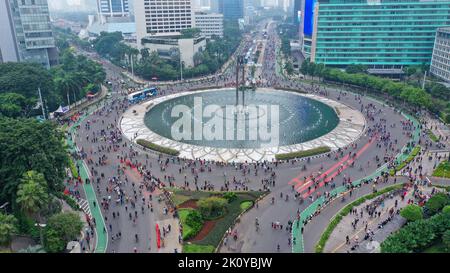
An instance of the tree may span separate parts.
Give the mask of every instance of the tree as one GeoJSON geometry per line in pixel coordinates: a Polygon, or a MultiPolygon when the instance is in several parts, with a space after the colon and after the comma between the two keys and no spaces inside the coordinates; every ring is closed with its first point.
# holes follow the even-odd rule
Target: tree
{"type": "Polygon", "coordinates": [[[432,215],[433,215],[441,211],[449,202],[449,197],[444,193],[438,193],[433,196],[426,202],[425,207],[427,211],[427,214],[432,215]]]}
{"type": "Polygon", "coordinates": [[[53,230],[57,233],[58,237],[62,239],[66,244],[70,241],[75,239],[79,236],[83,226],[83,224],[78,214],[71,212],[62,212],[64,213],[59,213],[52,216],[48,219],[47,226],[49,230],[53,230]]]}
{"type": "Polygon", "coordinates": [[[304,62],[303,60],[301,67],[300,66],[300,71],[303,75],[307,76],[309,72],[309,67],[310,63],[309,60],[305,60],[304,62]]]}
{"type": "Polygon", "coordinates": [[[225,208],[227,204],[228,203],[226,199],[218,197],[214,197],[203,198],[205,199],[200,199],[197,203],[199,209],[203,217],[208,218],[213,218],[221,216],[225,212],[225,208]]]}
{"type": "Polygon", "coordinates": [[[51,192],[61,191],[65,188],[62,183],[66,175],[65,169],[68,165],[68,156],[62,140],[64,137],[63,133],[59,131],[54,123],[48,121],[44,122],[40,122],[34,119],[25,119],[23,118],[15,119],[0,117],[0,201],[16,204],[15,199],[22,176],[26,172],[32,170],[44,175],[45,180],[47,183],[47,189],[51,192]]]}
{"type": "Polygon", "coordinates": [[[415,221],[421,219],[423,219],[423,213],[422,208],[416,205],[412,204],[405,207],[401,210],[400,215],[409,221],[415,221]]]}
{"type": "Polygon", "coordinates": [[[24,212],[29,216],[39,212],[48,204],[47,182],[46,182],[43,174],[33,171],[29,171],[24,174],[21,183],[18,187],[17,196],[16,202],[19,204],[23,212],[24,212]]]}
{"type": "Polygon", "coordinates": [[[289,59],[285,64],[285,69],[288,74],[288,75],[292,75],[294,72],[294,68],[292,63],[289,59]]]}
{"type": "Polygon", "coordinates": [[[17,93],[28,99],[34,98],[35,100],[38,96],[38,88],[40,88],[43,98],[47,102],[50,109],[58,104],[58,98],[54,96],[54,88],[51,74],[49,70],[38,64],[32,63],[0,63],[0,87],[1,85],[0,93],[17,93]]]}
{"type": "Polygon", "coordinates": [[[66,245],[66,244],[55,230],[53,229],[48,228],[45,232],[44,246],[46,251],[50,253],[57,253],[61,252],[65,249],[66,245]]]}
{"type": "Polygon", "coordinates": [[[11,238],[12,235],[17,232],[17,220],[13,215],[9,215],[1,213],[0,214],[0,245],[6,245],[10,242],[11,238]]]}
{"type": "Polygon", "coordinates": [[[18,117],[29,117],[33,107],[36,103],[36,99],[32,98],[27,98],[20,94],[14,93],[0,93],[0,115],[3,115],[7,117],[17,118],[18,117]]]}
{"type": "Polygon", "coordinates": [[[447,251],[450,251],[450,228],[449,230],[445,231],[442,236],[442,240],[443,242],[446,247],[447,251]]]}
{"type": "Polygon", "coordinates": [[[347,74],[348,73],[353,74],[362,73],[366,73],[368,68],[367,67],[367,66],[360,64],[354,64],[347,66],[345,70],[347,74]]]}

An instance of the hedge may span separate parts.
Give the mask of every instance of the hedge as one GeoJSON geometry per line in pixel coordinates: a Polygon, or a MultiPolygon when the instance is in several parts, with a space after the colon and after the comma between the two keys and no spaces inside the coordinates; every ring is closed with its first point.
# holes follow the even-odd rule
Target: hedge
{"type": "Polygon", "coordinates": [[[179,151],[166,147],[161,146],[143,139],[139,139],[135,142],[138,144],[146,148],[162,153],[174,156],[178,156],[180,153],[179,151]]]}
{"type": "Polygon", "coordinates": [[[211,245],[207,245],[189,244],[185,244],[187,245],[183,245],[183,253],[213,253],[215,249],[215,247],[211,245]]]}
{"type": "Polygon", "coordinates": [[[403,161],[398,165],[394,168],[392,168],[389,172],[391,176],[394,176],[396,172],[400,171],[401,170],[415,158],[420,151],[421,148],[420,145],[418,145],[413,148],[413,149],[406,160],[403,161]]]}
{"type": "Polygon", "coordinates": [[[79,174],[78,173],[77,168],[72,158],[70,156],[69,158],[69,167],[71,172],[74,179],[78,178],[79,174]]]}
{"type": "Polygon", "coordinates": [[[366,201],[374,198],[385,193],[402,188],[404,186],[401,184],[395,185],[387,187],[374,193],[363,196],[349,204],[339,211],[331,221],[321,236],[321,237],[315,248],[316,253],[322,253],[327,241],[334,230],[340,222],[342,218],[349,214],[352,209],[356,206],[360,205],[366,201]]]}
{"type": "Polygon", "coordinates": [[[56,194],[55,192],[55,196],[60,199],[64,200],[73,210],[77,211],[81,211],[81,210],[78,204],[73,197],[70,196],[62,193],[61,192],[57,192],[56,194]]]}
{"type": "Polygon", "coordinates": [[[326,146],[316,148],[302,151],[300,151],[282,154],[276,154],[275,156],[276,160],[287,160],[297,158],[303,158],[325,153],[329,152],[332,150],[330,148],[326,146]]]}

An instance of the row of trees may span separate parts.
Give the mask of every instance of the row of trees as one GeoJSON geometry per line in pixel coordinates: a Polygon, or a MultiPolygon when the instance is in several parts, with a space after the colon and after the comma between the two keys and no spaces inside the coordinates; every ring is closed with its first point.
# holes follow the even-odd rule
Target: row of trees
{"type": "Polygon", "coordinates": [[[431,112],[443,114],[447,122],[450,122],[450,115],[445,113],[445,109],[449,108],[450,104],[446,101],[434,97],[429,93],[421,88],[404,82],[396,82],[392,80],[366,74],[359,71],[364,69],[360,67],[354,69],[356,73],[348,73],[339,69],[326,67],[324,64],[317,64],[306,61],[304,61],[300,69],[302,74],[321,78],[327,81],[331,81],[358,87],[367,91],[388,95],[393,98],[406,102],[411,105],[417,107],[424,107],[431,111],[431,112]]]}
{"type": "Polygon", "coordinates": [[[46,252],[59,252],[63,251],[68,241],[75,239],[80,233],[82,225],[80,218],[77,214],[60,213],[62,206],[57,197],[64,189],[65,169],[68,165],[68,159],[63,140],[64,136],[57,128],[55,124],[49,121],[41,122],[34,119],[0,117],[0,204],[7,204],[6,210],[11,214],[0,214],[0,245],[7,245],[14,234],[26,234],[38,240],[43,232],[44,245],[46,252]],[[39,230],[38,224],[48,222],[44,230],[39,230]]]}
{"type": "MultiPolygon", "coordinates": [[[[85,96],[88,91],[97,92],[106,75],[102,67],[96,63],[82,56],[75,55],[69,44],[70,39],[77,40],[70,35],[57,31],[57,45],[60,51],[60,64],[48,70],[38,64],[24,63],[0,63],[0,205],[4,205],[4,212],[0,214],[0,245],[8,245],[13,235],[27,235],[40,242],[47,252],[62,252],[69,241],[79,237],[83,224],[77,213],[61,213],[62,207],[60,197],[65,187],[63,183],[69,162],[64,140],[64,135],[53,121],[41,122],[31,117],[42,111],[36,107],[38,91],[40,88],[47,110],[53,111],[68,98],[73,102],[85,96]]],[[[36,247],[26,251],[42,251],[42,247],[36,247]]]]}
{"type": "Polygon", "coordinates": [[[60,54],[60,64],[48,70],[38,64],[26,63],[4,63],[0,64],[0,115],[11,117],[29,117],[41,112],[40,108],[33,110],[37,103],[39,97],[38,89],[40,88],[46,108],[50,112],[55,110],[62,104],[72,103],[85,97],[87,92],[96,92],[100,89],[100,84],[106,79],[106,74],[101,66],[83,56],[76,56],[69,47],[60,54]]]}
{"type": "Polygon", "coordinates": [[[64,136],[53,122],[48,121],[42,122],[29,118],[16,118],[0,117],[0,204],[7,204],[4,210],[11,214],[0,214],[0,245],[7,245],[14,234],[26,234],[39,241],[42,231],[46,252],[58,252],[63,251],[68,241],[75,239],[80,233],[82,225],[80,218],[77,214],[60,213],[62,207],[61,202],[57,197],[64,189],[63,181],[66,175],[65,169],[68,165],[68,156],[63,142],[64,136]],[[39,230],[40,227],[35,224],[47,223],[45,230],[39,230]]]}
{"type": "Polygon", "coordinates": [[[381,245],[381,251],[387,253],[400,253],[421,252],[435,243],[441,240],[449,252],[450,250],[450,205],[450,197],[445,193],[437,193],[426,202],[424,209],[416,205],[409,205],[402,209],[401,215],[408,220],[408,224],[395,233],[389,236],[381,245]]]}
{"type": "MultiPolygon", "coordinates": [[[[174,80],[179,79],[181,67],[179,51],[174,48],[169,54],[169,58],[162,58],[155,52],[151,52],[147,49],[138,50],[129,46],[123,42],[123,37],[120,32],[112,33],[103,32],[93,43],[94,49],[102,56],[110,60],[117,65],[131,70],[131,62],[133,62],[135,74],[149,80],[156,77],[160,80],[174,80]]],[[[183,78],[190,78],[202,76],[214,73],[228,60],[239,45],[242,35],[237,22],[224,21],[224,38],[214,37],[207,42],[206,48],[202,51],[195,54],[194,59],[195,67],[183,67],[183,78]]],[[[199,34],[199,30],[194,28],[183,30],[182,35],[183,38],[189,38],[194,37],[199,34]]]]}

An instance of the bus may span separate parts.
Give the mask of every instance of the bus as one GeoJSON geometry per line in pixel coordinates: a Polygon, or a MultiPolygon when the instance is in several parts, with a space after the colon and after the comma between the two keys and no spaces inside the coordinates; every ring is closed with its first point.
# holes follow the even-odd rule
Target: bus
{"type": "Polygon", "coordinates": [[[156,96],[158,91],[156,87],[151,87],[153,88],[147,88],[143,90],[132,93],[128,95],[128,100],[130,104],[133,104],[138,103],[150,97],[155,96],[156,96]]]}

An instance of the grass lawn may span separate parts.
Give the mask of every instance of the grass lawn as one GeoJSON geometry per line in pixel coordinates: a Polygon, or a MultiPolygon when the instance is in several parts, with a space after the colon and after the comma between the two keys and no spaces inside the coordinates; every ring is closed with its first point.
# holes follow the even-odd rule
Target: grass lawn
{"type": "Polygon", "coordinates": [[[179,218],[181,222],[181,224],[183,228],[183,235],[182,233],[183,238],[192,231],[192,228],[188,225],[186,223],[186,219],[187,215],[194,209],[183,208],[178,210],[179,218]]]}
{"type": "Polygon", "coordinates": [[[434,170],[433,175],[433,176],[437,177],[441,177],[450,178],[450,163],[449,161],[445,161],[445,162],[440,163],[436,169],[434,170]]]}
{"type": "Polygon", "coordinates": [[[447,253],[445,247],[444,243],[442,241],[438,241],[438,242],[429,247],[422,252],[424,253],[447,253]]]}
{"type": "Polygon", "coordinates": [[[183,253],[213,253],[215,249],[215,247],[211,245],[204,245],[190,244],[186,244],[184,245],[183,246],[183,253]]]}
{"type": "Polygon", "coordinates": [[[245,211],[253,205],[253,202],[251,201],[245,201],[240,204],[241,210],[241,211],[245,211]]]}
{"type": "Polygon", "coordinates": [[[439,140],[439,138],[430,130],[428,130],[428,135],[430,139],[434,142],[438,142],[439,140]]]}

